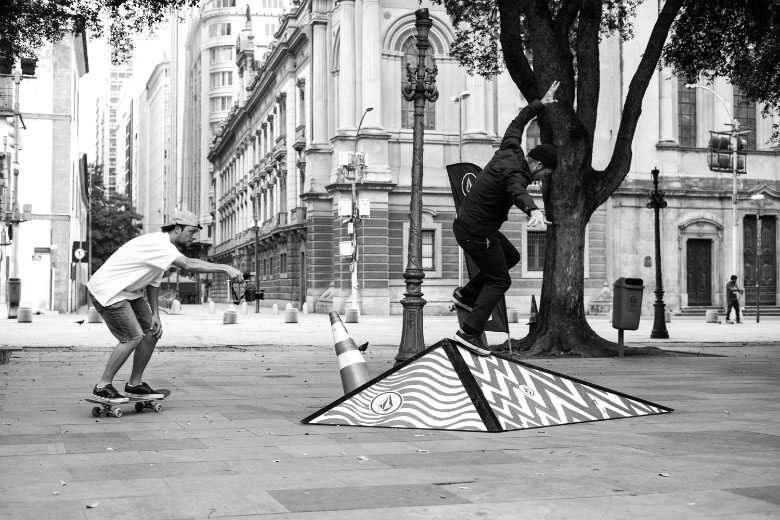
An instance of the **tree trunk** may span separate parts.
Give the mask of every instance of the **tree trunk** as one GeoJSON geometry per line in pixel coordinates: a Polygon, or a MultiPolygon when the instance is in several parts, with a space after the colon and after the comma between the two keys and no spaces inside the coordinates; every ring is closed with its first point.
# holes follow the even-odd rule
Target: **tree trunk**
{"type": "Polygon", "coordinates": [[[573,175],[559,170],[545,183],[545,201],[546,215],[554,224],[548,225],[545,263],[539,315],[536,329],[522,340],[514,340],[513,347],[532,355],[566,354],[586,356],[599,356],[616,354],[618,345],[599,337],[586,322],[584,304],[584,273],[585,229],[591,214],[585,208],[585,197],[577,179],[584,177],[578,172],[573,175]],[[548,195],[552,190],[556,193],[553,201],[548,195]]]}

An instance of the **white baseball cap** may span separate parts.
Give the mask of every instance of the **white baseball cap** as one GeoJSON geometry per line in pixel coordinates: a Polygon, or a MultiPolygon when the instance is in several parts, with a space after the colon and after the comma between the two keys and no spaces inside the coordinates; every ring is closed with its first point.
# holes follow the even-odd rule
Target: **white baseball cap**
{"type": "Polygon", "coordinates": [[[180,210],[175,212],[169,220],[163,227],[166,227],[176,225],[180,225],[184,226],[188,225],[197,227],[202,230],[203,228],[199,224],[197,216],[193,212],[180,210]]]}

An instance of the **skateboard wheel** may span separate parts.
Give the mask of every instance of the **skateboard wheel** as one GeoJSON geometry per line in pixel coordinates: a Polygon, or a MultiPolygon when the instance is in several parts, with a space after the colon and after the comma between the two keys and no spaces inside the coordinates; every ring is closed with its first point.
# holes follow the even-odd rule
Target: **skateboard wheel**
{"type": "Polygon", "coordinates": [[[114,417],[119,418],[122,416],[122,411],[120,408],[116,408],[111,412],[114,417]]]}
{"type": "Polygon", "coordinates": [[[135,411],[138,412],[143,412],[144,410],[144,404],[142,403],[135,403],[135,411]]]}
{"type": "Polygon", "coordinates": [[[96,407],[92,408],[92,416],[97,417],[101,416],[100,415],[101,410],[99,407],[96,407]]]}
{"type": "Polygon", "coordinates": [[[163,408],[162,404],[158,403],[155,403],[153,406],[155,412],[160,413],[162,412],[163,408]]]}

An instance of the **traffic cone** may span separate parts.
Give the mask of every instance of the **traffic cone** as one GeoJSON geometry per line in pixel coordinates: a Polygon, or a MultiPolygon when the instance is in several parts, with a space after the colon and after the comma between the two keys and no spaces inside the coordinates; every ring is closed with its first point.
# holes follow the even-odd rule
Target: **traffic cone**
{"type": "Polygon", "coordinates": [[[337,312],[330,312],[329,314],[340,371],[344,393],[346,394],[366,383],[372,378],[370,370],[356,344],[349,335],[340,318],[337,312]]]}
{"type": "Polygon", "coordinates": [[[534,330],[537,324],[538,314],[538,310],[534,294],[532,295],[531,308],[529,318],[529,322],[526,324],[529,325],[529,331],[534,330]]]}

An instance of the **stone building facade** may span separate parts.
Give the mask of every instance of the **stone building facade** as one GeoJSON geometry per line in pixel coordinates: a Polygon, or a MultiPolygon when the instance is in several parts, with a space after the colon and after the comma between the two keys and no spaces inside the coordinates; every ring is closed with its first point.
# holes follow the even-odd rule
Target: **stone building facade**
{"type": "MultiPolygon", "coordinates": [[[[210,146],[213,242],[207,257],[256,273],[268,301],[305,306],[310,312],[345,311],[351,296],[350,262],[340,254],[340,244],[352,236],[339,211],[340,202],[352,200],[352,183],[345,175],[345,156],[354,151],[365,152],[366,172],[355,185],[358,199],[370,202],[370,216],[357,224],[359,305],[363,314],[401,314],[407,252],[412,153],[412,107],[400,96],[406,63],[415,64],[414,2],[304,0],[290,4],[268,49],[262,56],[255,56],[251,22],[239,35],[236,50],[239,84],[238,102],[219,126],[210,146]]],[[[609,310],[612,284],[620,276],[641,277],[647,288],[643,306],[651,309],[655,275],[653,211],[647,208],[651,169],[658,167],[669,205],[662,213],[663,278],[667,305],[675,310],[723,305],[723,286],[731,270],[732,176],[708,171],[709,129],[720,129],[725,119],[718,100],[704,89],[684,89],[683,83],[662,69],[649,87],[634,144],[634,161],[626,180],[607,203],[596,211],[587,228],[585,278],[586,307],[593,301],[593,312],[609,310]]],[[[459,250],[450,230],[455,210],[445,167],[459,159],[484,166],[494,152],[507,125],[526,103],[506,74],[490,80],[469,76],[449,54],[454,34],[444,10],[432,6],[431,53],[438,69],[439,101],[427,105],[424,152],[423,225],[426,314],[445,313],[453,288],[460,284],[459,250]],[[466,90],[471,94],[459,104],[450,100],[466,90]]],[[[752,193],[764,193],[764,244],[775,243],[780,155],[767,141],[773,121],[760,118],[760,107],[748,105],[726,82],[718,80],[714,88],[738,110],[755,136],[748,158],[748,175],[738,178],[738,276],[747,282],[751,279],[756,207],[750,204],[752,193]]],[[[593,165],[604,168],[610,159],[626,87],[651,29],[640,26],[631,42],[602,42],[602,89],[593,165]]],[[[542,285],[545,233],[525,227],[526,217],[516,210],[502,230],[521,252],[522,261],[513,271],[513,286],[507,294],[508,306],[525,310],[542,285]]],[[[772,246],[762,258],[769,293],[777,262],[772,246]]],[[[533,123],[526,129],[526,149],[538,144],[538,127],[533,123]]],[[[655,18],[654,6],[641,5],[638,16],[655,18]]]]}

